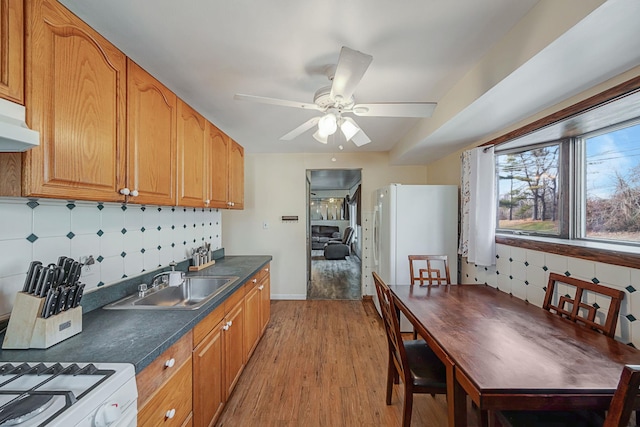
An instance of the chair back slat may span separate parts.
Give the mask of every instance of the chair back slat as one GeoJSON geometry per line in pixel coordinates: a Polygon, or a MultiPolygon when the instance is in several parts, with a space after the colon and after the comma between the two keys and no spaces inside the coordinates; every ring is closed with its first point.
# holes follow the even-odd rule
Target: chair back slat
{"type": "Polygon", "coordinates": [[[601,285],[570,277],[566,277],[556,273],[550,273],[548,284],[542,308],[574,322],[583,324],[613,338],[615,334],[616,327],[621,304],[625,292],[601,285]],[[599,323],[595,320],[599,307],[585,302],[584,298],[586,295],[585,291],[594,293],[609,299],[609,306],[603,322],[599,323]],[[575,293],[573,297],[570,295],[559,295],[557,305],[553,305],[553,299],[558,287],[558,283],[563,283],[575,288],[575,293]]]}
{"type": "Polygon", "coordinates": [[[407,357],[401,334],[398,316],[395,309],[390,289],[375,272],[372,273],[378,297],[385,329],[390,347],[390,357],[392,357],[398,373],[402,380],[406,384],[412,382],[410,370],[406,369],[408,362],[407,357]]]}
{"type": "Polygon", "coordinates": [[[604,422],[603,427],[623,427],[628,425],[634,406],[640,383],[640,365],[626,365],[623,370],[615,393],[612,399],[604,422]]]}
{"type": "Polygon", "coordinates": [[[430,286],[434,285],[447,284],[451,283],[450,274],[448,263],[448,257],[445,255],[409,255],[410,272],[411,284],[419,283],[422,286],[430,286]],[[419,264],[424,265],[426,261],[426,268],[417,268],[419,264]]]}

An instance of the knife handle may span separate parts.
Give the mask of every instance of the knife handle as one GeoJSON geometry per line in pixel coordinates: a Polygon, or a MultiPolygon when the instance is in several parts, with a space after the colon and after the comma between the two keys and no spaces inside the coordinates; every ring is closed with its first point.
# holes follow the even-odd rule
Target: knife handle
{"type": "Polygon", "coordinates": [[[43,264],[39,261],[32,261],[28,269],[27,274],[23,288],[23,292],[29,292],[30,286],[31,286],[31,282],[33,278],[36,273],[36,267],[40,266],[43,264]]]}

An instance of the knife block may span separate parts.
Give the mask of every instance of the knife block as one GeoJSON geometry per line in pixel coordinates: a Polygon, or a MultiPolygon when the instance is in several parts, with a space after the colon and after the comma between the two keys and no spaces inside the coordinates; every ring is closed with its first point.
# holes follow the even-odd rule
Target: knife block
{"type": "Polygon", "coordinates": [[[45,298],[39,298],[27,293],[19,292],[16,297],[2,346],[3,349],[27,349],[31,348],[46,349],[82,331],[82,307],[79,306],[49,317],[47,319],[40,317],[44,304],[45,298]]]}

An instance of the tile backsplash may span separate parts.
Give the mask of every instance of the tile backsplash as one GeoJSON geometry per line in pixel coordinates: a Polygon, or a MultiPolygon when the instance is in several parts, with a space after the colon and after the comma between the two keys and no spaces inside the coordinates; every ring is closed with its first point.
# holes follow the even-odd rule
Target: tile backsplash
{"type": "Polygon", "coordinates": [[[42,199],[10,198],[0,198],[0,316],[9,315],[16,293],[22,289],[29,263],[33,260],[39,260],[46,264],[56,262],[59,256],[69,256],[77,260],[93,255],[95,264],[83,268],[81,281],[86,284],[86,292],[118,282],[124,278],[136,276],[145,271],[168,265],[172,261],[184,261],[189,255],[191,249],[209,242],[213,251],[221,247],[221,213],[216,209],[192,208],[42,199]]]}
{"type": "MultiPolygon", "coordinates": [[[[504,245],[496,245],[496,265],[491,267],[477,266],[462,259],[461,283],[472,283],[487,284],[502,291],[541,307],[544,299],[549,273],[553,272],[612,287],[625,292],[620,311],[615,338],[626,343],[631,343],[640,349],[640,287],[640,270],[570,257],[504,245]]],[[[591,303],[599,303],[600,307],[606,304],[601,301],[587,301],[591,303]]]]}

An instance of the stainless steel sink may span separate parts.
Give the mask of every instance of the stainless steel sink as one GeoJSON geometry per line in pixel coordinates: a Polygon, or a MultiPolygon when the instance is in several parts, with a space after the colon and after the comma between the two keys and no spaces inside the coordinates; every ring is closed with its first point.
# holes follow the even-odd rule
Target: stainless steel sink
{"type": "Polygon", "coordinates": [[[151,309],[155,310],[170,309],[195,310],[199,308],[220,293],[233,284],[239,278],[236,276],[187,276],[184,283],[178,286],[168,286],[164,285],[150,290],[141,295],[133,295],[104,306],[105,309],[151,309]]]}

